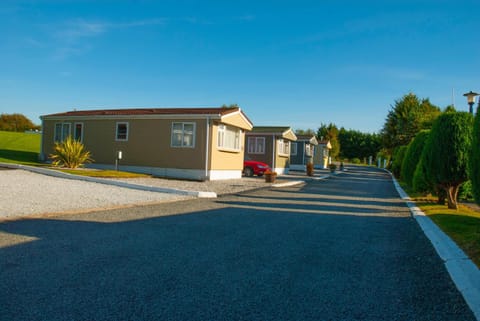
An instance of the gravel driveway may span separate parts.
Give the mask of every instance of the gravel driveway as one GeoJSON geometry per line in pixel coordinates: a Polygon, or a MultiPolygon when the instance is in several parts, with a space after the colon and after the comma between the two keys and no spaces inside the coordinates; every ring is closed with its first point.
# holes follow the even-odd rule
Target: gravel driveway
{"type": "MultiPolygon", "coordinates": [[[[0,168],[0,220],[32,215],[39,216],[70,212],[82,212],[101,209],[118,208],[124,206],[132,206],[187,199],[192,197],[173,193],[152,192],[71,179],[66,179],[25,171],[0,168]]],[[[145,177],[145,178],[113,179],[109,180],[144,186],[165,188],[189,191],[214,192],[218,195],[232,194],[254,189],[268,187],[263,178],[255,177],[203,182],[145,177]]],[[[278,182],[286,182],[306,178],[300,174],[281,177],[278,182]]]]}
{"type": "Polygon", "coordinates": [[[49,218],[20,220],[0,223],[0,320],[199,320],[418,320],[473,321],[474,317],[448,275],[443,263],[394,189],[390,176],[373,168],[347,172],[322,181],[313,181],[305,186],[274,190],[265,190],[213,199],[199,199],[49,218]]]}
{"type": "Polygon", "coordinates": [[[163,193],[142,191],[108,185],[53,177],[22,170],[0,170],[0,215],[0,219],[7,218],[68,212],[74,212],[97,209],[102,209],[136,205],[136,204],[155,203],[185,199],[190,197],[180,195],[163,193]]]}

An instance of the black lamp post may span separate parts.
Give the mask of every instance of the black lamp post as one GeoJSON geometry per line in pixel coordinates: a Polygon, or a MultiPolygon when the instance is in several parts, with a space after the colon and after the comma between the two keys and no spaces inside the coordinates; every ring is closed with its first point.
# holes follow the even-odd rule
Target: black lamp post
{"type": "Polygon", "coordinates": [[[479,96],[479,94],[471,91],[462,95],[466,97],[467,97],[467,101],[469,105],[469,111],[472,115],[473,113],[473,106],[475,102],[475,97],[478,96],[479,96]]]}

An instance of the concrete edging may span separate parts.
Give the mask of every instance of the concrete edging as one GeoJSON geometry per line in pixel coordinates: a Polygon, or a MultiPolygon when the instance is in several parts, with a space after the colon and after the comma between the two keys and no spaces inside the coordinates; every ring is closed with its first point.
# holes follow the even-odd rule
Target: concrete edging
{"type": "Polygon", "coordinates": [[[166,193],[175,194],[198,197],[199,198],[216,198],[217,194],[214,192],[190,191],[171,188],[167,188],[147,186],[99,178],[85,176],[75,175],[54,170],[32,166],[22,165],[18,164],[0,163],[0,166],[8,168],[25,170],[36,173],[60,178],[77,180],[115,186],[120,187],[152,192],[166,193]]]}
{"type": "Polygon", "coordinates": [[[305,181],[303,180],[299,180],[297,181],[293,181],[281,183],[275,183],[271,185],[271,187],[276,188],[286,187],[298,185],[305,183],[305,181]]]}
{"type": "Polygon", "coordinates": [[[392,174],[392,173],[386,170],[391,176],[395,187],[401,198],[405,201],[411,212],[413,217],[417,222],[426,236],[430,241],[438,254],[443,261],[450,276],[459,291],[462,295],[478,321],[480,321],[480,271],[477,267],[452,239],[445,234],[432,220],[421,211],[405,192],[392,174]]]}

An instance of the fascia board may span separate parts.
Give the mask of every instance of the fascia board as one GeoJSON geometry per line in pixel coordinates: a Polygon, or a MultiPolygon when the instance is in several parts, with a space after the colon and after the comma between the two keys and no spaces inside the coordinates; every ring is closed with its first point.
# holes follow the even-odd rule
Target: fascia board
{"type": "Polygon", "coordinates": [[[159,114],[157,115],[100,115],[90,116],[86,115],[80,116],[41,116],[40,119],[45,120],[63,120],[67,119],[78,120],[80,119],[85,120],[118,120],[149,119],[216,119],[221,120],[221,115],[217,114],[167,114],[163,115],[159,114]]]}

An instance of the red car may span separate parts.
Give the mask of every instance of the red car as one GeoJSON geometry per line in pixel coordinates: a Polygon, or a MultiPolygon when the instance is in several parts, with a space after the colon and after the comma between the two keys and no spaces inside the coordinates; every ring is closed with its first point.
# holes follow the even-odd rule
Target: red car
{"type": "Polygon", "coordinates": [[[245,176],[250,177],[254,175],[261,176],[267,171],[271,168],[266,164],[262,162],[251,160],[245,160],[244,163],[244,167],[243,172],[245,176]]]}

